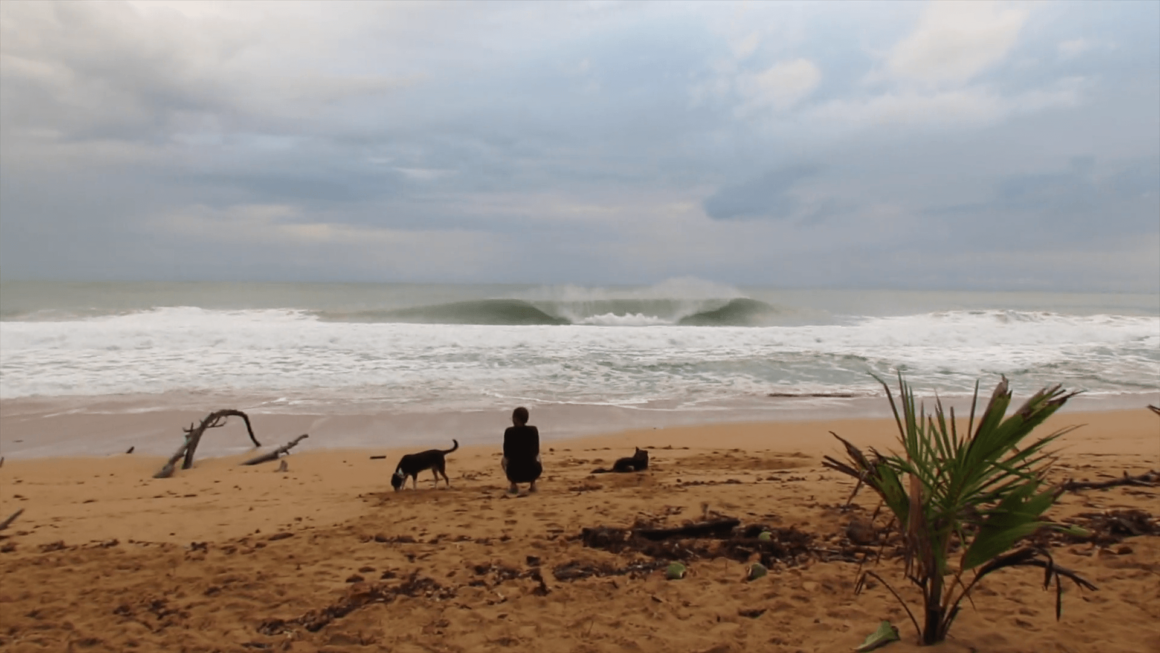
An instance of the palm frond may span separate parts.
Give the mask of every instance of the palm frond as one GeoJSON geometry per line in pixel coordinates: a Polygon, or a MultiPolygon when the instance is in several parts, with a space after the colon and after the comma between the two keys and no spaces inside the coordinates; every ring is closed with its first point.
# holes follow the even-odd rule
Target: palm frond
{"type": "MultiPolygon", "coordinates": [[[[960,432],[953,407],[947,412],[937,395],[930,415],[899,372],[897,402],[889,384],[877,376],[873,377],[884,387],[899,433],[900,452],[884,455],[872,450],[870,456],[832,431],[846,449],[847,462],[825,456],[822,465],[858,479],[850,501],[864,484],[875,491],[892,514],[904,539],[903,551],[906,577],[922,591],[926,620],[922,629],[910,613],[924,645],[942,641],[977,582],[995,570],[1015,566],[1038,566],[1045,569],[1045,583],[1056,582],[1060,602],[1059,577],[1069,577],[1083,588],[1095,587],[1069,570],[1057,567],[1045,551],[1027,548],[1010,552],[1020,541],[1041,529],[1067,529],[1042,517],[1059,495],[1054,488],[1040,489],[1055,458],[1048,448],[1073,428],[1059,429],[1024,446],[1022,441],[1077,393],[1064,392],[1059,385],[1045,387],[1008,415],[1012,397],[1007,378],[1001,377],[976,424],[980,385],[976,382],[966,430],[960,432]],[[951,571],[949,558],[953,539],[963,545],[951,583],[943,580],[951,571]],[[962,583],[963,573],[975,571],[970,584],[962,583]]],[[[858,584],[861,591],[866,578],[864,574],[858,584]]]]}

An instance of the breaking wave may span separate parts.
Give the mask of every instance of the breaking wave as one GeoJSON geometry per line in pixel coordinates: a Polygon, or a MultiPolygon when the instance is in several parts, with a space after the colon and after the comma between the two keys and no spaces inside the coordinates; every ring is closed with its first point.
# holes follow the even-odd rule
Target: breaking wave
{"type": "Polygon", "coordinates": [[[632,326],[770,326],[777,323],[778,318],[788,313],[764,302],[746,298],[709,298],[705,299],[604,299],[577,301],[531,301],[520,299],[495,299],[455,302],[395,309],[380,309],[360,311],[325,311],[313,313],[320,321],[332,322],[453,324],[462,325],[561,325],[632,326]]]}
{"type": "Polygon", "coordinates": [[[553,316],[525,301],[513,299],[486,299],[397,309],[348,312],[325,311],[316,314],[320,320],[332,322],[363,322],[495,325],[553,325],[568,324],[568,320],[553,316]]]}

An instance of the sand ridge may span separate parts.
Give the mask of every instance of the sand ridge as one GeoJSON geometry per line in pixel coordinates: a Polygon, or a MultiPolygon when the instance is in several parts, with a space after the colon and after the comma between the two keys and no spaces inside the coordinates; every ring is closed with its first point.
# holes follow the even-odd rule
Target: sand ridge
{"type": "MultiPolygon", "coordinates": [[[[101,458],[8,461],[0,470],[0,516],[26,509],[0,539],[0,649],[16,651],[255,651],[484,651],[516,649],[548,651],[850,651],[885,618],[899,626],[905,639],[884,650],[914,650],[913,629],[893,599],[879,586],[855,597],[856,563],[823,559],[845,544],[850,520],[869,516],[876,504],[865,492],[846,510],[842,509],[853,483],[820,466],[820,455],[837,452],[831,429],[863,446],[890,447],[896,431],[891,420],[832,420],[796,423],[736,424],[624,432],[586,439],[545,443],[545,477],[537,495],[507,497],[497,447],[467,446],[448,457],[452,488],[431,490],[431,474],[422,474],[418,491],[391,492],[386,480],[400,451],[315,451],[290,456],[286,473],[275,464],[240,468],[241,457],[203,459],[169,479],[151,479],[162,459],[119,455],[101,458]],[[649,523],[672,526],[716,514],[810,535],[813,552],[777,563],[765,579],[743,582],[745,562],[724,557],[690,560],[688,578],[668,582],[647,556],[591,548],[578,537],[584,528],[649,523]],[[650,448],[651,468],[644,474],[591,476],[589,472],[636,447],[650,448]],[[604,570],[603,576],[576,577],[576,570],[604,570]]],[[[1142,535],[1110,548],[1075,543],[1053,550],[1058,562],[1083,574],[1100,588],[1096,593],[1065,587],[1063,621],[1054,621],[1054,595],[1041,590],[1040,575],[1027,570],[989,576],[955,626],[944,651],[1155,651],[1160,644],[1160,538],[1142,535]]],[[[1058,476],[1093,479],[1160,467],[1160,420],[1146,411],[1056,415],[1053,425],[1087,423],[1063,442],[1058,476]]],[[[1156,510],[1156,488],[1116,488],[1064,496],[1054,518],[1118,509],[1156,510]]],[[[908,597],[915,594],[900,578],[897,560],[884,560],[876,569],[908,597]]]]}

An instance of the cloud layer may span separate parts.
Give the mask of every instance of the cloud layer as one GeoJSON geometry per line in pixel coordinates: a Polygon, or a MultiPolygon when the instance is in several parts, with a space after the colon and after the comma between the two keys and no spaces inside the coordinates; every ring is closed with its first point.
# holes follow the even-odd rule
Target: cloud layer
{"type": "Polygon", "coordinates": [[[1160,272],[1160,6],[1152,3],[1089,5],[961,2],[863,4],[421,3],[15,2],[0,3],[0,273],[4,278],[275,279],[633,284],[685,276],[754,285],[1159,291],[1160,272]]]}

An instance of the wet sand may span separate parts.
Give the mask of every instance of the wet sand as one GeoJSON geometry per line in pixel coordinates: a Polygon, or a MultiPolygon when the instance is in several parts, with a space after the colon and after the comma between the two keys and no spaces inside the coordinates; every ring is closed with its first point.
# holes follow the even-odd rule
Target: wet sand
{"type": "MultiPolygon", "coordinates": [[[[834,553],[850,549],[846,526],[871,515],[877,502],[865,491],[844,511],[853,483],[820,465],[822,455],[841,455],[830,430],[864,447],[892,448],[896,432],[893,420],[820,419],[804,422],[717,424],[631,431],[544,443],[545,476],[538,494],[507,497],[496,445],[464,446],[447,458],[452,488],[431,489],[431,474],[423,474],[418,489],[392,493],[387,480],[402,450],[309,450],[289,456],[285,473],[277,463],[240,467],[247,454],[207,458],[165,480],[151,478],[164,459],[135,453],[93,457],[7,460],[0,469],[0,518],[25,510],[0,537],[0,650],[23,651],[600,651],[849,651],[887,618],[901,629],[903,640],[884,650],[917,651],[913,626],[883,586],[853,595],[859,565],[834,553]],[[579,536],[584,528],[679,525],[722,515],[809,537],[804,549],[776,563],[767,577],[744,583],[745,560],[706,555],[691,559],[687,578],[666,582],[656,560],[630,549],[616,553],[586,545],[579,536]],[[649,472],[624,475],[590,475],[639,445],[652,452],[649,472]]],[[[1080,572],[1100,588],[1090,593],[1065,584],[1062,621],[1054,620],[1054,594],[1043,590],[1040,572],[1007,569],[988,577],[959,617],[942,651],[1160,651],[1160,538],[1144,534],[1107,547],[1072,543],[1051,550],[1058,563],[1080,572]]],[[[1059,413],[1045,428],[1085,424],[1061,442],[1054,480],[1103,478],[1160,468],[1160,417],[1143,410],[1059,413]]],[[[1156,513],[1160,488],[1121,487],[1067,494],[1050,515],[1057,520],[1128,508],[1156,513]]],[[[872,567],[910,599],[917,594],[900,576],[901,561],[887,557],[872,567]]],[[[286,434],[310,430],[285,422],[286,434]]]]}

